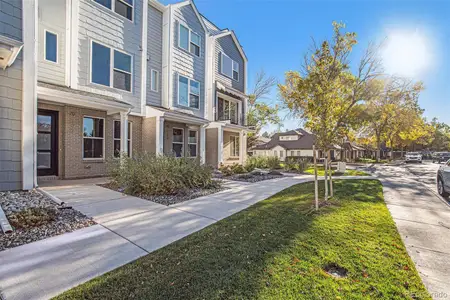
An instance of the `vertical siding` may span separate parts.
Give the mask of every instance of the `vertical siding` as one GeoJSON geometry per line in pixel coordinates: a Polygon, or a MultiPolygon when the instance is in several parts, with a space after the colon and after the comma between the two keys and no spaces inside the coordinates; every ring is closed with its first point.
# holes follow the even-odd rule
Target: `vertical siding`
{"type": "Polygon", "coordinates": [[[65,54],[66,44],[66,1],[56,0],[39,0],[38,5],[38,80],[46,82],[64,85],[65,83],[65,69],[66,59],[65,54]],[[45,60],[45,30],[57,34],[57,41],[58,45],[57,52],[58,59],[57,63],[51,62],[45,60]]]}
{"type": "Polygon", "coordinates": [[[216,78],[218,81],[244,93],[244,60],[241,55],[231,35],[227,35],[216,40],[215,48],[214,61],[214,70],[216,78]],[[225,53],[228,56],[239,64],[239,81],[236,81],[226,76],[221,73],[221,52],[225,53]]]}
{"type": "Polygon", "coordinates": [[[173,82],[173,93],[172,106],[190,110],[197,116],[204,117],[205,105],[205,65],[206,61],[205,52],[205,32],[191,5],[187,5],[174,9],[172,29],[173,65],[173,72],[172,76],[173,82]],[[200,109],[198,110],[178,105],[178,74],[186,76],[200,82],[200,109]],[[201,51],[200,58],[178,47],[178,34],[180,22],[186,25],[195,32],[201,36],[201,51]]]}
{"type": "Polygon", "coordinates": [[[79,12],[79,34],[78,57],[78,89],[115,97],[127,102],[134,106],[133,112],[141,113],[140,97],[141,89],[141,54],[142,32],[142,10],[143,0],[134,0],[134,21],[127,19],[91,0],[81,0],[79,12]],[[100,85],[90,83],[90,58],[91,40],[97,41],[108,46],[125,52],[133,57],[133,62],[132,93],[125,91],[100,85]]]}
{"type": "Polygon", "coordinates": [[[147,66],[148,66],[147,75],[148,80],[147,91],[147,104],[159,106],[162,106],[161,98],[162,82],[162,29],[163,17],[162,13],[153,7],[149,5],[148,14],[148,56],[149,58],[147,66]],[[159,72],[159,83],[158,92],[152,91],[151,88],[152,77],[151,70],[153,69],[159,72]]]}
{"type": "MultiPolygon", "coordinates": [[[[20,53],[13,65],[5,70],[0,69],[0,190],[16,190],[21,189],[21,136],[22,92],[22,56],[20,53]]],[[[18,1],[0,0],[0,34],[18,40],[22,40],[22,1],[18,1]]]]}

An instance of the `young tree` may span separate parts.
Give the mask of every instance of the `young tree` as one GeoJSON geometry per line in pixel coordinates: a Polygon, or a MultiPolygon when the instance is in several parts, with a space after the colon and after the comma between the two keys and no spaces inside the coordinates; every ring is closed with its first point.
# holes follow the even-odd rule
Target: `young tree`
{"type": "Polygon", "coordinates": [[[278,106],[276,105],[272,107],[266,103],[259,101],[267,96],[276,83],[276,78],[268,75],[262,70],[257,73],[253,90],[249,96],[247,114],[247,124],[254,127],[256,133],[248,133],[247,146],[249,149],[255,146],[256,139],[261,129],[267,124],[281,125],[281,120],[278,114],[278,106]]]}
{"type": "MultiPolygon", "coordinates": [[[[306,121],[304,125],[316,135],[316,146],[326,154],[334,144],[339,144],[353,122],[354,112],[359,102],[366,98],[368,82],[379,75],[379,63],[376,57],[376,48],[371,47],[367,49],[360,62],[355,75],[350,70],[349,56],[354,46],[357,42],[355,33],[343,33],[344,24],[333,22],[334,33],[331,41],[324,41],[319,45],[313,42],[312,48],[306,56],[303,68],[300,72],[296,71],[290,71],[286,73],[285,84],[278,84],[279,92],[285,106],[290,110],[292,115],[306,121]]],[[[328,191],[327,176],[325,176],[325,201],[328,197],[328,191]]]]}

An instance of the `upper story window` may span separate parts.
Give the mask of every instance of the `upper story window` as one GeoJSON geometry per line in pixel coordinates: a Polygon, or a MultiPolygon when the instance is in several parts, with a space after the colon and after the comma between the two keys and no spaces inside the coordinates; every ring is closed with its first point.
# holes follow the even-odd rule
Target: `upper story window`
{"type": "Polygon", "coordinates": [[[130,20],[131,21],[133,21],[133,0],[93,0],[96,2],[100,4],[105,7],[114,11],[118,14],[130,20]]]}
{"type": "Polygon", "coordinates": [[[131,92],[132,72],[132,56],[95,42],[92,42],[91,57],[91,82],[131,92]],[[111,79],[111,73],[113,78],[111,79]]]}
{"type": "Polygon", "coordinates": [[[153,70],[152,68],[151,73],[151,90],[155,92],[158,92],[159,88],[159,72],[157,70],[153,70]]]}
{"type": "Polygon", "coordinates": [[[218,98],[218,112],[217,116],[219,121],[228,121],[228,120],[233,124],[238,124],[238,103],[234,101],[231,101],[220,98],[218,98]]]}
{"type": "Polygon", "coordinates": [[[46,30],[45,33],[45,60],[57,63],[58,59],[58,39],[57,34],[50,32],[46,30]]]}
{"type": "Polygon", "coordinates": [[[235,61],[222,52],[221,53],[221,73],[226,76],[236,81],[239,81],[239,64],[235,61]]]}
{"type": "Polygon", "coordinates": [[[178,43],[179,47],[199,57],[200,56],[201,48],[201,39],[200,35],[194,32],[187,27],[180,23],[179,28],[179,39],[178,43]]]}
{"type": "Polygon", "coordinates": [[[199,109],[200,107],[200,83],[196,81],[183,76],[179,74],[178,85],[178,104],[184,106],[192,108],[199,109]]]}
{"type": "Polygon", "coordinates": [[[279,140],[284,141],[289,141],[298,140],[298,136],[293,135],[291,136],[281,136],[280,135],[279,140]]]}

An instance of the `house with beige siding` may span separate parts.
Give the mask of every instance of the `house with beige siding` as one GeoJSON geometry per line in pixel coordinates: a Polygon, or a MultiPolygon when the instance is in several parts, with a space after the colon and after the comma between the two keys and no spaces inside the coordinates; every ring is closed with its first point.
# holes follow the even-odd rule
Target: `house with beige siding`
{"type": "Polygon", "coordinates": [[[247,58],[234,32],[220,29],[199,13],[192,0],[165,6],[155,0],[64,0],[10,1],[0,0],[0,11],[5,18],[0,19],[0,105],[0,190],[29,189],[36,187],[40,180],[85,178],[106,175],[107,160],[142,152],[196,158],[215,167],[222,163],[244,163],[246,155],[246,110],[247,58]]]}

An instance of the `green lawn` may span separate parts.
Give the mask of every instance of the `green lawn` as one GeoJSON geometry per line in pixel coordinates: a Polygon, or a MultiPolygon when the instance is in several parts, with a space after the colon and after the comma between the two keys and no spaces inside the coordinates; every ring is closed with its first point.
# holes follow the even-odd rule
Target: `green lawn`
{"type": "Polygon", "coordinates": [[[287,189],[262,202],[127,265],[60,295],[57,299],[370,299],[414,299],[431,299],[424,287],[405,248],[384,202],[381,183],[374,180],[335,180],[335,198],[328,206],[322,207],[319,213],[310,213],[313,196],[313,183],[300,184],[287,189]],[[346,278],[336,278],[323,271],[323,266],[334,263],[349,270],[346,278]]]}
{"type": "MultiPolygon", "coordinates": [[[[345,173],[343,174],[334,174],[336,173],[335,170],[332,170],[332,174],[334,175],[347,176],[369,176],[371,175],[363,171],[351,169],[346,169],[345,173]]],[[[318,166],[318,176],[324,176],[325,174],[324,167],[322,166],[318,166]]],[[[313,166],[309,166],[304,172],[304,173],[314,175],[314,170],[313,166]]]]}

